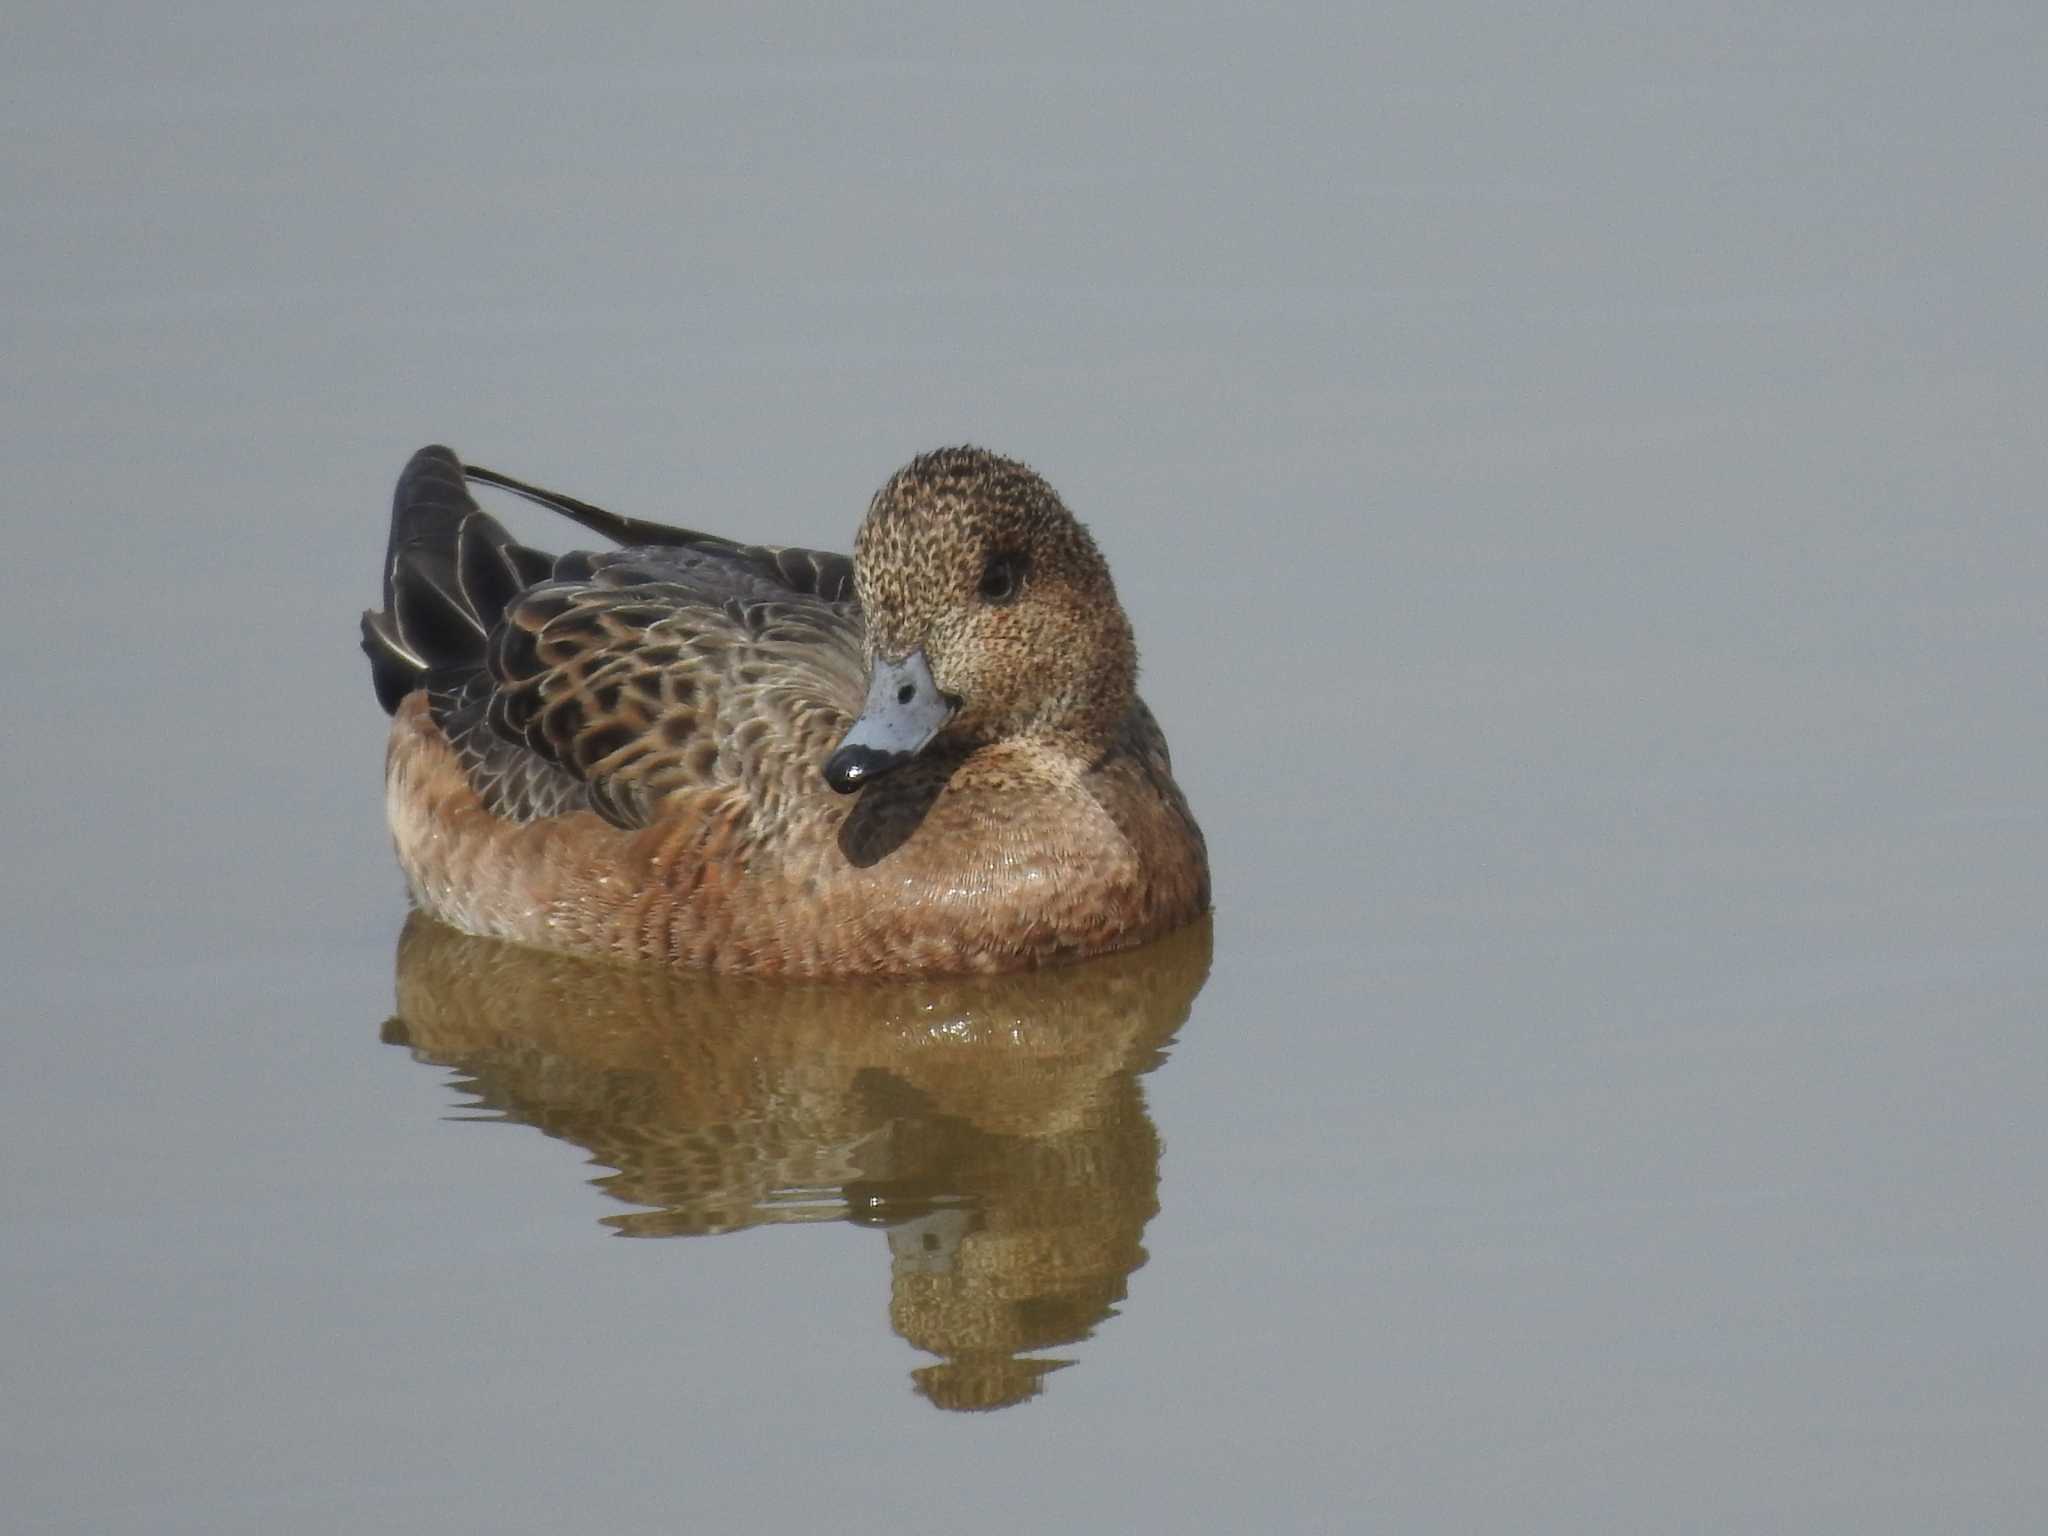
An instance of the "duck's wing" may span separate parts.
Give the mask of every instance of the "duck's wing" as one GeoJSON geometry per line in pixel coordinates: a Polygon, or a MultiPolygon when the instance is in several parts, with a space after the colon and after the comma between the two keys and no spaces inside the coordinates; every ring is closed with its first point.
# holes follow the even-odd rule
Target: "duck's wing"
{"type": "MultiPolygon", "coordinates": [[[[523,821],[587,807],[624,828],[649,825],[669,795],[696,789],[740,788],[759,814],[773,815],[791,794],[815,792],[821,764],[862,703],[861,620],[843,557],[757,546],[617,518],[600,531],[660,532],[662,541],[614,551],[546,557],[517,544],[468,495],[463,467],[447,449],[426,449],[409,464],[396,492],[385,610],[364,615],[364,644],[387,709],[419,687],[480,796],[496,814],[523,821]]],[[[538,492],[534,497],[560,509],[565,499],[538,492]]]]}
{"type": "Polygon", "coordinates": [[[580,500],[470,464],[461,471],[471,481],[496,487],[548,508],[624,546],[683,548],[723,555],[792,592],[834,603],[852,598],[852,559],[847,555],[789,546],[746,545],[721,536],[618,515],[580,500]]]}
{"type": "Polygon", "coordinates": [[[863,684],[859,618],[851,608],[800,594],[764,595],[759,579],[716,553],[673,557],[605,559],[586,576],[553,579],[519,594],[490,633],[485,671],[444,727],[452,734],[480,723],[490,736],[583,782],[592,808],[620,826],[641,827],[656,819],[662,800],[676,792],[736,785],[763,811],[772,812],[785,797],[823,784],[821,766],[860,708],[863,684]]]}

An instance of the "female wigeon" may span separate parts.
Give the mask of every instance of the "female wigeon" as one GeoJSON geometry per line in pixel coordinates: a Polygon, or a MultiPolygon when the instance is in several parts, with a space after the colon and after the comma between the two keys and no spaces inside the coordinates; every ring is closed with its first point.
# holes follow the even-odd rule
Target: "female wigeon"
{"type": "Polygon", "coordinates": [[[971,447],[924,454],[891,478],[871,502],[852,556],[761,546],[624,518],[461,462],[445,447],[415,454],[396,486],[382,608],[361,625],[379,700],[394,717],[387,755],[387,812],[414,902],[456,928],[545,947],[720,970],[805,976],[930,974],[1027,968],[1132,946],[1194,919],[1210,901],[1204,840],[1172,775],[1163,734],[1136,692],[1134,637],[1097,546],[1044,480],[1020,464],[971,447]],[[468,493],[469,479],[524,494],[627,547],[553,557],[518,544],[468,493]]]}

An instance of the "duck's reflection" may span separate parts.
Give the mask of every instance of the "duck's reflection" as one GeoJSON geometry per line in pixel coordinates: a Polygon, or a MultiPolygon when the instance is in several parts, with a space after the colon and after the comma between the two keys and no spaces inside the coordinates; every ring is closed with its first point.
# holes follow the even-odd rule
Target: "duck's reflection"
{"type": "Polygon", "coordinates": [[[416,915],[400,937],[397,1006],[384,1038],[461,1074],[460,1086],[498,1114],[582,1146],[614,1172],[594,1182],[636,1210],[603,1219],[624,1236],[702,1236],[769,1223],[842,1219],[885,1229],[891,1257],[891,1324],[906,1341],[942,1359],[911,1374],[920,1392],[946,1409],[995,1409],[1036,1394],[1045,1375],[1071,1361],[1037,1355],[1084,1339],[1124,1296],[1128,1275],[1145,1261],[1142,1230],[1157,1208],[1160,1145],[1137,1082],[1186,1015],[1208,972],[1211,930],[1206,920],[1148,947],[1069,968],[1001,978],[948,978],[915,983],[801,984],[634,969],[470,938],[416,915]]]}

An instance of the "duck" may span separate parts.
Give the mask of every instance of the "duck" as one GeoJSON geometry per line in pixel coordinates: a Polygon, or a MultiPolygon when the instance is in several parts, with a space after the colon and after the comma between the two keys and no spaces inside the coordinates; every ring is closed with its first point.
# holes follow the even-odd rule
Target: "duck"
{"type": "Polygon", "coordinates": [[[377,698],[390,718],[385,777],[386,818],[413,906],[461,932],[565,952],[718,972],[804,978],[897,977],[1022,971],[1135,947],[1206,915],[1211,899],[1206,843],[1173,773],[1164,732],[1137,693],[1136,641],[1097,543],[1044,479],[1020,462],[971,446],[925,452],[891,476],[870,501],[849,555],[736,540],[621,515],[473,464],[434,445],[412,455],[395,489],[379,609],[364,612],[361,631],[377,698]],[[471,485],[493,487],[547,507],[617,547],[551,555],[517,541],[473,496],[471,485]]]}

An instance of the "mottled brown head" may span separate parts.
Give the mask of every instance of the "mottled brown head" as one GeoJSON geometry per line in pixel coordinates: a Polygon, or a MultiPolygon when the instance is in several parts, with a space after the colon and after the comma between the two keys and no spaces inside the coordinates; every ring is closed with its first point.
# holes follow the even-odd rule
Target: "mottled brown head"
{"type": "Polygon", "coordinates": [[[1045,481],[1024,465],[977,448],[961,447],[924,454],[893,476],[875,496],[855,541],[855,584],[865,615],[869,661],[895,661],[922,650],[937,689],[958,703],[944,734],[974,741],[1053,733],[1100,741],[1117,727],[1132,703],[1136,670],[1135,643],[1106,564],[1093,540],[1045,481]]]}

